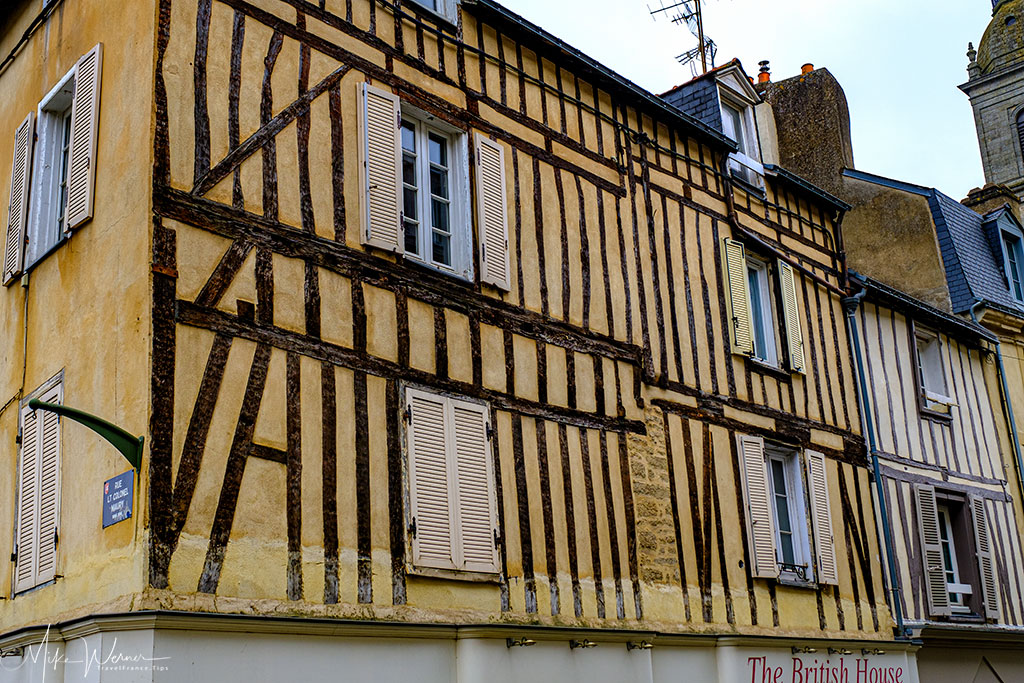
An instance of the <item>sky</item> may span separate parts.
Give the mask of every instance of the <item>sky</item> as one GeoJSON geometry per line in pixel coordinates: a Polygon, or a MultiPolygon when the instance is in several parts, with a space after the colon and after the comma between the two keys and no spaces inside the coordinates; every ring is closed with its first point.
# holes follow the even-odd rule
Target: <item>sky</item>
{"type": "MultiPolygon", "coordinates": [[[[773,81],[798,75],[802,63],[828,68],[842,86],[849,102],[855,165],[857,169],[939,189],[957,200],[984,183],[971,106],[957,86],[967,80],[967,43],[979,41],[991,17],[991,0],[704,0],[704,30],[718,45],[717,65],[738,56],[748,74],[756,77],[759,60],[770,59],[773,81]]],[[[649,14],[662,0],[502,0],[507,7],[648,90],[658,94],[691,78],[690,68],[679,64],[674,57],[697,44],[687,28],[649,14]]]]}

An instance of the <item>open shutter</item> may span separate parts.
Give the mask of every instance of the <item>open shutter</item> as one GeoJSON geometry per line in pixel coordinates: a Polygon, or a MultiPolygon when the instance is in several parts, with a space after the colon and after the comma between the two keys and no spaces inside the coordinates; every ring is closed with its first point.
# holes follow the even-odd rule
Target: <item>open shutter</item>
{"type": "Polygon", "coordinates": [[[817,574],[817,582],[823,584],[838,585],[839,581],[835,549],[833,539],[833,532],[825,455],[819,452],[809,450],[805,452],[810,495],[810,499],[818,569],[817,574]]]}
{"type": "Polygon", "coordinates": [[[413,536],[412,543],[414,564],[423,566],[452,569],[456,568],[453,555],[452,516],[450,489],[451,476],[447,454],[447,424],[445,399],[412,389],[407,392],[410,421],[408,430],[410,485],[413,536]]]}
{"type": "Polygon", "coordinates": [[[777,578],[779,574],[776,552],[774,522],[769,490],[763,438],[745,435],[737,435],[737,448],[742,476],[743,493],[747,506],[747,531],[752,577],[777,578]]]}
{"type": "Polygon", "coordinates": [[[727,292],[728,314],[730,322],[730,340],[733,353],[748,355],[753,353],[752,331],[745,251],[743,244],[725,237],[724,241],[723,256],[727,292]]]}
{"type": "Polygon", "coordinates": [[[30,112],[15,132],[14,153],[12,168],[9,214],[2,278],[3,284],[7,284],[22,271],[24,254],[25,236],[28,215],[33,143],[34,134],[33,125],[33,114],[30,112]]]}
{"type": "Polygon", "coordinates": [[[75,229],[93,217],[93,210],[102,64],[102,44],[97,44],[92,50],[81,58],[75,68],[75,89],[72,106],[71,121],[71,134],[69,149],[65,230],[75,229]]]}
{"type": "Polygon", "coordinates": [[[36,560],[39,542],[38,533],[39,469],[39,419],[42,414],[28,408],[27,403],[21,410],[21,429],[22,433],[21,460],[19,469],[16,541],[17,560],[15,570],[15,592],[26,590],[36,585],[36,560]]]}
{"type": "Polygon", "coordinates": [[[478,133],[475,146],[477,193],[476,197],[480,245],[481,281],[506,290],[510,288],[505,171],[503,147],[478,133]]]}
{"type": "Polygon", "coordinates": [[[788,354],[789,370],[796,372],[805,372],[805,365],[803,335],[799,317],[799,307],[796,296],[795,273],[791,265],[779,259],[777,263],[781,287],[784,319],[788,348],[788,354]]]}
{"type": "Polygon", "coordinates": [[[370,245],[401,253],[404,245],[401,211],[402,194],[401,181],[401,151],[399,131],[401,119],[398,96],[363,83],[360,115],[362,134],[362,157],[365,206],[364,215],[364,241],[370,245]]]}
{"type": "Polygon", "coordinates": [[[976,552],[981,582],[983,609],[986,617],[991,618],[999,618],[998,592],[995,575],[994,560],[991,545],[991,537],[984,499],[972,496],[969,500],[975,537],[976,552]]]}
{"type": "Polygon", "coordinates": [[[935,490],[933,486],[917,484],[915,490],[922,548],[922,560],[929,614],[933,616],[951,615],[951,610],[942,552],[935,490]]]}
{"type": "Polygon", "coordinates": [[[498,568],[495,540],[497,525],[493,468],[490,444],[487,434],[488,416],[486,406],[452,399],[450,402],[454,441],[452,450],[456,467],[456,484],[453,488],[457,499],[456,512],[456,525],[459,542],[456,549],[456,563],[460,569],[483,572],[497,572],[498,568]]]}
{"type": "MultiPolygon", "coordinates": [[[[59,521],[60,422],[59,415],[49,411],[37,411],[40,450],[39,461],[38,553],[36,583],[40,584],[52,580],[56,573],[57,536],[59,521]]],[[[62,404],[62,388],[59,384],[39,397],[43,402],[62,404]]]]}

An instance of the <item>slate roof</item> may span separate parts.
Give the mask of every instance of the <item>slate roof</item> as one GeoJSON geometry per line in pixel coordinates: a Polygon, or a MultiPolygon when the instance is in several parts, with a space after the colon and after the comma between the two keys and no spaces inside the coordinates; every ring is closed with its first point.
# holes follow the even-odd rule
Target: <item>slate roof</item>
{"type": "Polygon", "coordinates": [[[1024,316],[1024,305],[1013,297],[1004,276],[1000,254],[999,259],[990,244],[984,225],[985,219],[981,215],[935,189],[931,189],[928,199],[936,229],[938,240],[942,253],[953,310],[958,313],[968,312],[977,299],[982,299],[1024,316]]]}
{"type": "Polygon", "coordinates": [[[1001,246],[997,240],[993,242],[986,225],[998,219],[1002,210],[997,209],[984,217],[936,189],[916,185],[852,169],[844,169],[842,175],[913,193],[927,198],[941,251],[952,308],[955,313],[968,313],[972,305],[980,299],[1011,314],[1024,317],[1024,303],[1015,301],[1003,272],[1001,246]]]}

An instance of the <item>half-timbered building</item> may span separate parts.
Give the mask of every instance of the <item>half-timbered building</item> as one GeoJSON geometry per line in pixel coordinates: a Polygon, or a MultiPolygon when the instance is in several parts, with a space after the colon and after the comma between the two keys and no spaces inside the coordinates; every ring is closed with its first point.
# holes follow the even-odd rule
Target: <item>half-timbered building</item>
{"type": "MultiPolygon", "coordinates": [[[[3,88],[39,87],[2,103],[14,160],[1,324],[9,339],[3,381],[14,401],[2,416],[7,521],[16,540],[2,616],[3,681],[37,673],[42,642],[69,654],[119,651],[156,660],[140,680],[364,676],[376,680],[676,680],[917,680],[911,642],[894,638],[842,299],[846,295],[840,219],[848,205],[763,157],[775,143],[756,133],[761,101],[737,61],[696,82],[714,103],[698,116],[679,97],[652,95],[491,0],[156,0],[131,4],[142,16],[127,28],[101,3],[33,0],[5,16],[3,88]],[[39,75],[27,54],[67,53],[81,39],[81,55],[100,43],[87,178],[91,217],[40,254],[33,221],[61,213],[62,199],[25,190],[26,167],[53,169],[19,127],[60,75],[39,75]],[[28,399],[93,411],[146,438],[132,518],[101,528],[100,489],[125,467],[96,436],[28,399]],[[26,495],[27,466],[58,474],[58,488],[26,495]],[[67,292],[31,307],[27,293],[38,286],[67,292]],[[74,12],[83,35],[60,42],[74,12]],[[56,500],[56,521],[39,513],[56,500]]],[[[71,97],[71,159],[77,154],[79,99],[71,97]]],[[[64,676],[80,675],[85,664],[66,658],[64,676]]]]}

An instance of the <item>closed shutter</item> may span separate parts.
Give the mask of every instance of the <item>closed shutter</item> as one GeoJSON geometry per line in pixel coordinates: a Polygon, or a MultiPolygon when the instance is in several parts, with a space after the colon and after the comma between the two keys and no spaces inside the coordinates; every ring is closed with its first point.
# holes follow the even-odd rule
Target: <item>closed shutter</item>
{"type": "Polygon", "coordinates": [[[2,279],[5,286],[22,271],[24,254],[25,236],[28,215],[33,143],[34,133],[33,126],[34,120],[31,112],[15,132],[8,225],[2,279]]]}
{"type": "MultiPolygon", "coordinates": [[[[57,536],[59,521],[60,424],[59,415],[49,411],[36,411],[39,427],[39,463],[38,554],[36,583],[40,584],[52,580],[56,573],[57,536]]],[[[39,397],[44,402],[58,404],[62,403],[62,386],[58,384],[39,397]]]]}
{"type": "Polygon", "coordinates": [[[733,353],[748,355],[753,353],[752,331],[745,250],[740,242],[726,238],[724,242],[723,255],[727,293],[728,313],[730,324],[730,339],[733,353]]]}
{"type": "Polygon", "coordinates": [[[922,550],[922,560],[929,614],[933,616],[951,615],[950,604],[942,552],[936,499],[934,487],[920,484],[915,486],[922,550]]]}
{"type": "Polygon", "coordinates": [[[831,512],[825,455],[820,452],[805,450],[810,495],[811,509],[818,569],[817,576],[818,583],[838,586],[839,580],[835,549],[834,545],[831,512]]]}
{"type": "Polygon", "coordinates": [[[401,179],[401,150],[399,133],[400,121],[399,98],[391,93],[363,84],[361,108],[363,181],[365,193],[364,226],[364,241],[370,245],[401,253],[404,245],[401,211],[402,202],[401,179]]]}
{"type": "Polygon", "coordinates": [[[408,407],[410,419],[408,432],[409,446],[410,493],[413,528],[413,562],[417,565],[440,568],[456,569],[453,552],[451,495],[449,483],[452,479],[447,455],[446,424],[446,406],[443,398],[413,390],[408,390],[408,407]]]}
{"type": "Polygon", "coordinates": [[[21,460],[19,468],[16,543],[15,593],[31,588],[36,585],[36,559],[39,540],[38,536],[39,466],[39,423],[40,413],[30,410],[26,404],[21,410],[21,460]]]}
{"type": "Polygon", "coordinates": [[[777,260],[781,287],[784,321],[787,338],[789,370],[796,372],[805,372],[805,365],[803,335],[800,323],[799,306],[797,301],[794,269],[787,263],[777,260]]]}
{"type": "Polygon", "coordinates": [[[778,569],[775,542],[774,517],[771,505],[763,438],[745,435],[737,435],[737,448],[741,471],[743,492],[747,507],[747,520],[748,542],[752,577],[777,578],[779,573],[778,569]]]}
{"type": "Polygon", "coordinates": [[[509,262],[504,155],[502,146],[477,133],[476,137],[475,154],[476,159],[477,193],[476,197],[480,245],[481,281],[508,291],[510,287],[509,262]]]}
{"type": "Polygon", "coordinates": [[[459,568],[471,571],[494,572],[498,570],[495,538],[497,529],[493,470],[491,450],[487,434],[488,416],[486,408],[478,404],[450,399],[454,457],[456,473],[456,484],[453,488],[457,502],[456,527],[459,540],[456,553],[456,562],[459,568]]]}
{"type": "Polygon", "coordinates": [[[969,500],[975,537],[976,551],[982,590],[981,594],[985,616],[989,618],[999,618],[998,592],[995,575],[994,559],[991,547],[991,536],[984,499],[972,496],[969,500]]]}
{"type": "Polygon", "coordinates": [[[82,57],[76,65],[75,78],[75,90],[72,104],[70,149],[68,162],[67,199],[65,230],[75,229],[93,217],[93,211],[102,63],[102,44],[97,44],[91,51],[82,57]]]}

